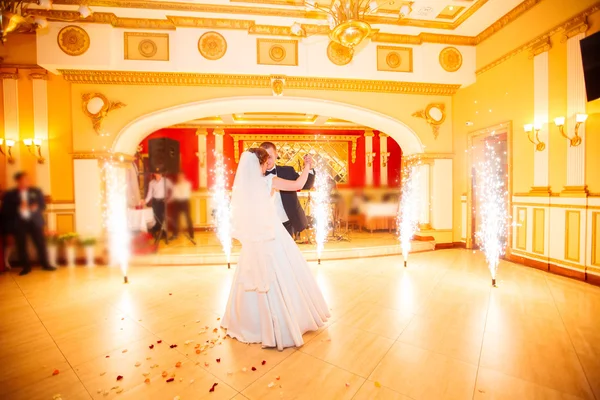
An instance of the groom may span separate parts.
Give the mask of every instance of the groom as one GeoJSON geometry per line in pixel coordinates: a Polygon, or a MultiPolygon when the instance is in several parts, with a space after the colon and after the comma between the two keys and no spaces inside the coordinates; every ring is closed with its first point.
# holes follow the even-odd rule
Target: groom
{"type": "MultiPolygon", "coordinates": [[[[275,193],[275,204],[277,213],[286,229],[293,238],[295,234],[304,231],[308,225],[307,219],[298,199],[297,192],[283,191],[275,193]]],[[[260,147],[266,150],[269,155],[267,162],[267,170],[266,175],[273,174],[280,178],[288,180],[295,180],[300,176],[292,166],[276,166],[275,163],[278,158],[276,146],[271,142],[263,142],[260,147]]],[[[312,188],[315,179],[314,170],[311,170],[306,183],[302,190],[307,190],[312,188]]],[[[304,162],[311,156],[306,156],[304,162]]]]}

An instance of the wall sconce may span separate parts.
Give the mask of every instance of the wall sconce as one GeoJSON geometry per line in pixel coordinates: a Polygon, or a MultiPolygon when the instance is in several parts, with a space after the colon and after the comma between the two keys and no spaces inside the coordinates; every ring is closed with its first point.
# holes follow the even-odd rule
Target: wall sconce
{"type": "Polygon", "coordinates": [[[40,139],[24,139],[23,141],[26,146],[27,146],[28,150],[32,155],[36,157],[38,165],[39,164],[44,164],[45,160],[45,159],[41,154],[41,148],[42,140],[40,139]],[[33,146],[35,146],[37,150],[33,150],[33,146]]]}
{"type": "Polygon", "coordinates": [[[524,130],[527,134],[528,138],[535,146],[535,150],[538,151],[543,151],[545,148],[545,143],[540,141],[539,138],[539,130],[541,130],[542,126],[539,122],[535,124],[528,124],[524,125],[524,130]],[[531,137],[531,132],[534,131],[535,129],[535,142],[531,137]]]}
{"type": "Polygon", "coordinates": [[[15,163],[15,159],[12,155],[12,149],[15,145],[15,141],[13,140],[7,139],[5,142],[4,139],[0,139],[0,153],[7,157],[7,161],[10,165],[15,163]],[[7,149],[6,153],[4,152],[3,147],[4,141],[7,149]]]}
{"type": "Polygon", "coordinates": [[[374,152],[368,152],[367,154],[366,152],[367,162],[368,167],[372,167],[373,162],[376,155],[376,153],[374,152]]]}
{"type": "Polygon", "coordinates": [[[574,135],[571,139],[564,132],[565,117],[558,117],[554,119],[555,125],[559,128],[559,132],[570,142],[570,146],[575,147],[581,144],[582,140],[580,136],[578,136],[578,130],[581,124],[587,120],[588,114],[576,114],[576,124],[574,130],[574,135]]]}
{"type": "Polygon", "coordinates": [[[387,167],[387,163],[390,155],[390,152],[386,152],[381,154],[382,165],[383,167],[387,167]]]}

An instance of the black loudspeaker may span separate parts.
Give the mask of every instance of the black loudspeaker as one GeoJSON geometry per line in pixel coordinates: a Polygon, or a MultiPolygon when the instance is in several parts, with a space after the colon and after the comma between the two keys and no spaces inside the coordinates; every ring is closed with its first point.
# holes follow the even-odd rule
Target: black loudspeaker
{"type": "Polygon", "coordinates": [[[600,32],[598,32],[581,40],[580,41],[580,45],[584,74],[587,97],[587,101],[590,102],[599,98],[600,98],[600,32]]]}
{"type": "Polygon", "coordinates": [[[159,172],[165,174],[175,174],[179,172],[180,166],[180,146],[178,141],[167,138],[157,138],[148,140],[149,147],[148,152],[149,156],[150,172],[154,173],[159,172]]]}

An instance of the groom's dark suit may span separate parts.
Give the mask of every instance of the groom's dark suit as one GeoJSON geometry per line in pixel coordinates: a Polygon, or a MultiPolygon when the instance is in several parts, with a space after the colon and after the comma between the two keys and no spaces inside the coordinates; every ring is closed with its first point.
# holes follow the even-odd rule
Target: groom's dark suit
{"type": "MultiPolygon", "coordinates": [[[[280,191],[283,207],[289,219],[289,223],[284,225],[290,234],[299,233],[306,229],[308,224],[306,216],[298,198],[296,191],[280,191]]],[[[267,172],[267,174],[274,173],[278,177],[287,180],[294,180],[298,179],[299,175],[292,166],[275,166],[275,168],[267,172]]],[[[307,181],[302,190],[307,190],[313,188],[315,177],[314,173],[309,173],[307,181]]]]}

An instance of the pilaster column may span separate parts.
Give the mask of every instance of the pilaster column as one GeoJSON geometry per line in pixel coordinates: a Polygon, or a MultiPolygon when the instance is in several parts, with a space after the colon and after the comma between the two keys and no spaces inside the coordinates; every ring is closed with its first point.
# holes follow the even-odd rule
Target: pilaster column
{"type": "Polygon", "coordinates": [[[387,146],[388,136],[387,134],[381,132],[379,133],[380,141],[380,155],[381,159],[380,168],[380,184],[383,188],[388,186],[388,163],[389,155],[387,146]]]}
{"type": "MultiPolygon", "coordinates": [[[[50,160],[49,154],[48,131],[48,101],[47,84],[48,74],[32,73],[28,77],[33,80],[33,101],[34,123],[34,138],[41,141],[41,156],[45,159],[44,164],[36,163],[36,185],[40,187],[45,195],[51,195],[50,160]]],[[[35,144],[31,147],[37,150],[35,144]]]]}
{"type": "Polygon", "coordinates": [[[3,95],[4,117],[4,140],[3,149],[5,150],[6,164],[6,179],[7,187],[13,186],[13,174],[20,170],[19,131],[18,89],[18,73],[0,73],[0,77],[3,81],[3,95]],[[13,161],[9,161],[9,146],[10,142],[14,144],[10,150],[13,161]]]}
{"type": "Polygon", "coordinates": [[[431,192],[430,188],[431,178],[431,173],[433,160],[421,160],[421,163],[419,167],[419,206],[420,204],[419,213],[419,229],[424,230],[431,229],[431,192]]]}
{"type": "Polygon", "coordinates": [[[219,154],[223,154],[223,138],[225,133],[223,129],[217,128],[218,129],[214,129],[213,133],[215,136],[215,152],[219,154]]]}
{"type": "Polygon", "coordinates": [[[373,148],[373,138],[374,134],[372,130],[366,130],[364,134],[365,138],[365,182],[366,186],[373,186],[374,179],[373,174],[373,163],[374,159],[373,148]]]}
{"type": "Polygon", "coordinates": [[[103,214],[102,209],[101,199],[103,199],[101,191],[102,185],[102,171],[98,159],[94,158],[73,159],[74,167],[74,184],[75,206],[75,226],[76,232],[84,236],[91,236],[100,237],[102,233],[102,229],[103,223],[102,218],[103,214]]]}
{"type": "Polygon", "coordinates": [[[197,129],[196,134],[198,142],[198,153],[196,154],[198,159],[198,165],[199,187],[203,189],[208,187],[208,178],[207,155],[207,136],[208,134],[207,129],[197,129]]]}
{"type": "MultiPolygon", "coordinates": [[[[576,123],[576,113],[585,113],[586,109],[586,95],[584,78],[580,46],[579,41],[585,37],[585,33],[579,33],[567,39],[567,111],[566,128],[569,138],[573,136],[576,123]]],[[[567,179],[566,190],[573,191],[585,191],[585,151],[586,141],[585,122],[578,127],[578,134],[581,138],[581,144],[575,147],[567,146],[567,179]]]]}
{"type": "Polygon", "coordinates": [[[545,149],[542,151],[537,151],[533,145],[532,150],[534,153],[534,186],[533,190],[542,190],[549,191],[549,123],[549,62],[548,51],[542,53],[534,56],[534,123],[540,126],[539,135],[540,141],[545,143],[545,149]]]}

